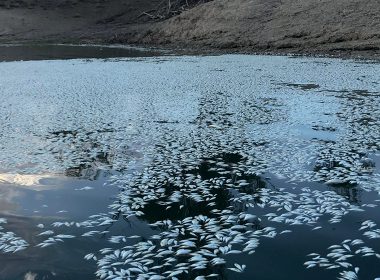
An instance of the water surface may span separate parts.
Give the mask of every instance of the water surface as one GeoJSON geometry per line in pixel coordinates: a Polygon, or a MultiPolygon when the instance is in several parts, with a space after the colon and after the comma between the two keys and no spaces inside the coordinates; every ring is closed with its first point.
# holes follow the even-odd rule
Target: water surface
{"type": "Polygon", "coordinates": [[[83,59],[88,58],[103,58],[101,59],[124,57],[147,57],[160,55],[163,53],[155,50],[120,46],[87,45],[78,45],[40,44],[24,45],[0,45],[0,61],[17,61],[21,60],[25,61],[30,60],[40,60],[73,59],[79,58],[83,59]]]}
{"type": "Polygon", "coordinates": [[[321,279],[374,279],[380,276],[379,187],[380,104],[379,65],[346,60],[265,56],[226,55],[209,57],[162,57],[12,62],[0,62],[0,165],[0,279],[8,279],[321,279]]]}

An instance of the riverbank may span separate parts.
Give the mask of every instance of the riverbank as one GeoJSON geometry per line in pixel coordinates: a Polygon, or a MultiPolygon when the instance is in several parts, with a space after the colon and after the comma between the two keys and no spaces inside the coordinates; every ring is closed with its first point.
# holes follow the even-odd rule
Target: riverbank
{"type": "Polygon", "coordinates": [[[0,43],[79,43],[124,44],[164,48],[190,53],[253,53],[319,55],[327,56],[380,58],[380,4],[377,0],[361,1],[354,0],[320,1],[305,0],[301,2],[294,0],[279,1],[247,0],[217,0],[200,5],[167,20],[158,21],[150,19],[144,13],[155,8],[159,1],[110,0],[101,2],[89,0],[51,2],[41,1],[34,5],[32,0],[24,0],[17,6],[15,1],[3,1],[0,10],[0,43]]]}

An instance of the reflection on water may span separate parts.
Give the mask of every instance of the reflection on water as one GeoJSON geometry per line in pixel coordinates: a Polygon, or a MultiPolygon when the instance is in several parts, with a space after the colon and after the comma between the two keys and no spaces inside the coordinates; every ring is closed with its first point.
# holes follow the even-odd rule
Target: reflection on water
{"type": "Polygon", "coordinates": [[[336,60],[251,56],[223,56],[219,57],[180,57],[163,60],[159,58],[83,61],[14,62],[0,64],[1,107],[0,160],[3,170],[0,178],[0,279],[281,279],[285,275],[295,279],[373,279],[380,275],[377,264],[380,248],[377,242],[379,193],[378,150],[380,118],[378,87],[372,82],[377,79],[378,65],[336,60]],[[363,72],[367,78],[356,79],[363,72]]]}
{"type": "Polygon", "coordinates": [[[14,174],[6,173],[4,174],[0,174],[0,183],[3,184],[11,184],[27,188],[36,191],[40,191],[52,188],[56,188],[54,186],[41,184],[41,180],[46,179],[54,179],[56,176],[45,174],[40,175],[24,174],[14,174]]]}
{"type": "Polygon", "coordinates": [[[108,203],[106,198],[115,193],[115,189],[103,186],[109,175],[101,172],[96,181],[92,181],[84,179],[72,179],[61,176],[37,175],[24,175],[2,174],[0,186],[0,215],[7,219],[7,224],[2,225],[8,230],[15,232],[31,245],[26,251],[22,251],[13,256],[8,254],[0,255],[1,268],[0,273],[2,279],[23,279],[34,275],[35,279],[72,279],[73,275],[82,279],[94,279],[93,274],[95,267],[86,263],[82,256],[89,250],[93,249],[95,240],[100,249],[107,244],[106,237],[94,238],[90,240],[67,240],[63,246],[44,250],[34,247],[45,237],[38,234],[48,230],[53,222],[59,221],[66,222],[75,219],[83,219],[94,213],[106,211],[108,203]],[[81,271],[77,271],[78,266],[82,267],[81,271]]]}
{"type": "Polygon", "coordinates": [[[355,185],[347,184],[348,183],[345,183],[341,184],[336,184],[333,186],[329,188],[334,191],[338,194],[344,197],[349,201],[352,203],[359,204],[362,202],[361,199],[361,189],[359,188],[355,185]]]}
{"type": "Polygon", "coordinates": [[[143,49],[109,46],[83,45],[80,46],[76,45],[46,45],[48,44],[41,45],[35,44],[37,45],[0,45],[0,61],[17,61],[21,60],[25,61],[30,60],[42,60],[65,59],[73,59],[80,58],[84,59],[97,58],[111,58],[134,57],[147,57],[161,55],[158,51],[143,49]]]}

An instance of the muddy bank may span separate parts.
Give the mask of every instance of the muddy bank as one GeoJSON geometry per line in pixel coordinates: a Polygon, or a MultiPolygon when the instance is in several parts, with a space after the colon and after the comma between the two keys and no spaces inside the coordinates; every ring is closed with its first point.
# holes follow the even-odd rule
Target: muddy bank
{"type": "Polygon", "coordinates": [[[0,43],[23,42],[57,42],[116,43],[141,44],[211,51],[234,52],[260,52],[347,55],[371,57],[380,57],[380,4],[377,0],[361,1],[356,0],[318,1],[307,0],[303,1],[289,0],[282,1],[272,0],[267,1],[261,0],[216,0],[198,6],[169,19],[160,21],[150,19],[144,12],[154,10],[160,1],[109,0],[100,2],[90,0],[49,2],[26,0],[20,1],[2,0],[0,4],[0,43]]]}

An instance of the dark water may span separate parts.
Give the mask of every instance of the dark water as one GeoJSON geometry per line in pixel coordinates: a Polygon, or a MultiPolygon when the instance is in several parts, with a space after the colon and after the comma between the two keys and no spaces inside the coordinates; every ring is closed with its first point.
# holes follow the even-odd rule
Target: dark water
{"type": "MultiPolygon", "coordinates": [[[[90,181],[78,178],[54,177],[41,180],[41,187],[36,189],[29,189],[33,186],[20,186],[3,183],[0,189],[2,206],[7,205],[2,210],[2,216],[9,220],[9,229],[17,231],[22,237],[35,242],[43,238],[34,236],[44,230],[37,225],[49,226],[55,221],[67,221],[86,218],[95,211],[107,211],[107,199],[116,191],[111,188],[104,188],[103,183],[107,180],[103,173],[96,181],[90,181]],[[90,186],[94,189],[88,190],[79,190],[90,186]]],[[[30,271],[38,274],[40,279],[53,279],[54,274],[59,275],[60,279],[71,279],[72,275],[81,279],[94,279],[88,276],[92,273],[91,268],[87,268],[82,257],[79,257],[81,253],[90,248],[95,244],[101,243],[104,238],[100,238],[90,243],[82,240],[70,240],[64,245],[42,251],[38,248],[30,248],[26,253],[21,253],[16,256],[8,255],[0,255],[1,264],[1,270],[2,279],[24,279],[24,275],[30,271]]]]}
{"type": "Polygon", "coordinates": [[[161,52],[153,50],[133,48],[89,45],[78,46],[76,45],[46,45],[48,44],[41,45],[35,44],[37,45],[0,45],[0,61],[17,61],[21,60],[25,61],[32,60],[48,60],[86,58],[104,58],[102,59],[111,58],[134,57],[149,57],[163,54],[161,52]]]}
{"type": "Polygon", "coordinates": [[[380,276],[379,212],[380,88],[378,82],[379,65],[337,60],[256,56],[221,56],[217,57],[156,57],[136,59],[8,62],[0,64],[0,164],[0,279],[12,280],[63,279],[154,279],[356,279],[374,279],[380,276]],[[314,267],[307,269],[304,263],[312,260],[317,259],[314,267]],[[334,257],[332,245],[342,254],[334,257]]]}

